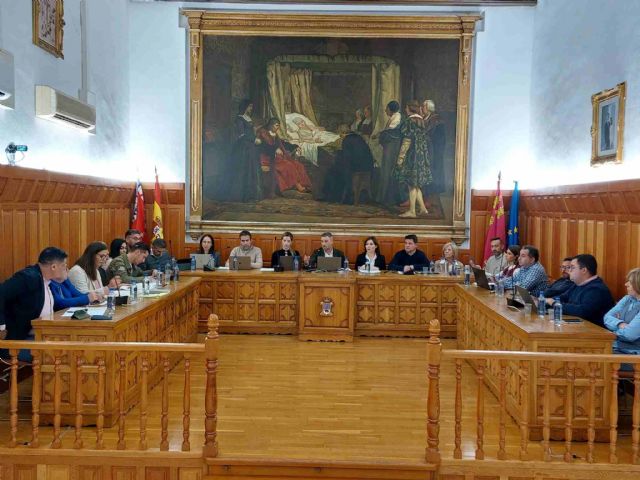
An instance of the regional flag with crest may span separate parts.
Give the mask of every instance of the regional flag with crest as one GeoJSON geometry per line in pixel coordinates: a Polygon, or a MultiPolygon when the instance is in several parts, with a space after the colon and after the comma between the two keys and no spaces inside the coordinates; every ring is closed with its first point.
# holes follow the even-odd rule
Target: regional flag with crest
{"type": "Polygon", "coordinates": [[[144,240],[146,236],[145,232],[146,228],[145,223],[145,206],[142,186],[139,178],[136,183],[134,194],[134,201],[131,210],[131,219],[130,228],[140,231],[144,240]]]}
{"type": "Polygon", "coordinates": [[[506,226],[503,199],[500,186],[501,174],[500,172],[498,176],[497,188],[493,202],[491,214],[489,222],[489,228],[486,235],[484,251],[484,260],[485,262],[492,256],[491,245],[491,239],[496,238],[500,238],[503,244],[505,244],[505,238],[506,226]]]}

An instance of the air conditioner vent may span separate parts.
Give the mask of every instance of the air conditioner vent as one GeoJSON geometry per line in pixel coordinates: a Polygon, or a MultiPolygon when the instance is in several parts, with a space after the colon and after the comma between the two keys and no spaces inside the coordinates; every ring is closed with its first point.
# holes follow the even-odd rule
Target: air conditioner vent
{"type": "Polygon", "coordinates": [[[96,113],[95,108],[50,87],[37,85],[36,88],[36,114],[38,117],[59,123],[91,133],[95,133],[96,117],[96,113]]]}

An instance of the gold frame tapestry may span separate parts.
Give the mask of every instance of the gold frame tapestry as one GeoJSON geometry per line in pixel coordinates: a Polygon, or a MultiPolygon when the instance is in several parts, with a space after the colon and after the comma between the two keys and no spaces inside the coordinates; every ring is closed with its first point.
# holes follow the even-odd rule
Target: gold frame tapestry
{"type": "Polygon", "coordinates": [[[626,89],[626,82],[622,82],[613,88],[602,91],[592,96],[592,126],[591,130],[592,140],[592,148],[591,165],[596,166],[607,163],[622,163],[624,132],[626,89]]]}
{"type": "Polygon", "coordinates": [[[32,19],[33,43],[55,56],[59,58],[64,58],[63,52],[64,18],[64,7],[63,0],[32,0],[32,19]]]}

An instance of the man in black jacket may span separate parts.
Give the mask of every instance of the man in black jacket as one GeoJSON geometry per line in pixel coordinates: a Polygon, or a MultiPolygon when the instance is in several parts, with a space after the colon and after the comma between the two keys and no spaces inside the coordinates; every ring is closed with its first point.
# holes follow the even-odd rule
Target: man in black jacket
{"type": "MultiPolygon", "coordinates": [[[[0,326],[5,326],[7,332],[6,336],[7,340],[28,340],[33,339],[31,321],[40,317],[49,317],[53,312],[53,297],[49,289],[50,280],[64,281],[67,268],[67,254],[62,250],[55,247],[47,247],[40,253],[37,264],[29,266],[17,272],[0,286],[0,326]]],[[[30,352],[25,350],[20,352],[19,359],[30,361],[30,352]]]]}
{"type": "MultiPolygon", "coordinates": [[[[571,260],[570,277],[574,284],[569,290],[558,297],[563,308],[563,314],[580,317],[602,327],[604,326],[603,319],[604,315],[613,307],[615,303],[609,288],[597,274],[597,261],[591,254],[579,254],[571,260]]],[[[547,299],[547,304],[553,305],[555,299],[547,299]]]]}
{"type": "Polygon", "coordinates": [[[317,261],[318,257],[340,257],[341,265],[344,265],[344,261],[346,257],[344,253],[337,249],[333,248],[333,236],[331,232],[326,232],[321,235],[321,248],[316,249],[311,256],[305,256],[303,260],[306,266],[311,269],[317,268],[317,261]]]}

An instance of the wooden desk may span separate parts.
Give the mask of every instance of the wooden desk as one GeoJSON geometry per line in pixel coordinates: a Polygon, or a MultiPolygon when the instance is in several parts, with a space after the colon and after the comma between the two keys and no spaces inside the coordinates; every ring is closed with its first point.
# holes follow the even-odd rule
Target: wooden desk
{"type": "MultiPolygon", "coordinates": [[[[515,312],[507,307],[505,298],[499,298],[486,290],[473,286],[457,285],[459,303],[457,344],[460,349],[610,354],[615,336],[610,332],[589,322],[564,324],[556,328],[548,316],[540,319],[535,311],[526,319],[521,311],[515,312]]],[[[529,404],[529,422],[532,439],[540,439],[542,427],[542,404],[544,397],[543,382],[539,365],[531,370],[531,388],[521,393],[518,366],[515,362],[509,362],[507,369],[507,410],[517,422],[521,417],[523,395],[527,396],[529,404]]],[[[568,383],[565,369],[561,364],[552,362],[550,366],[552,387],[550,400],[551,410],[551,439],[564,439],[564,401],[568,383]]],[[[586,439],[588,407],[589,372],[578,366],[575,371],[574,434],[576,440],[586,439]]],[[[596,388],[596,422],[597,436],[606,440],[608,433],[609,391],[605,382],[604,371],[601,366],[597,371],[596,388]]],[[[499,389],[499,361],[489,361],[485,372],[485,382],[497,396],[499,389]]]]}
{"type": "MultiPolygon", "coordinates": [[[[161,297],[143,299],[134,305],[118,306],[111,321],[74,320],[62,317],[63,311],[55,313],[52,319],[40,319],[32,322],[36,341],[126,342],[195,342],[197,334],[197,313],[200,278],[182,278],[178,284],[172,283],[169,287],[170,293],[161,297]]],[[[118,401],[120,394],[115,354],[106,354],[105,411],[105,426],[111,426],[118,417],[118,401]]],[[[68,354],[62,358],[62,411],[64,423],[73,424],[74,416],[76,381],[75,368],[70,368],[76,360],[68,354]]],[[[42,362],[42,382],[41,423],[47,424],[52,422],[53,406],[53,359],[47,355],[42,362]]],[[[95,424],[97,409],[97,366],[86,367],[83,392],[84,402],[84,420],[87,425],[95,424]]],[[[137,357],[132,356],[127,359],[127,378],[126,405],[131,408],[139,401],[141,370],[137,357]]],[[[148,379],[150,387],[159,380],[162,372],[160,360],[155,354],[149,357],[148,379]]],[[[85,356],[85,365],[93,365],[94,356],[88,352],[85,356]]]]}
{"type": "Polygon", "coordinates": [[[339,273],[312,273],[218,270],[214,272],[183,272],[187,276],[201,277],[199,319],[200,331],[206,332],[206,322],[210,313],[216,313],[220,321],[220,333],[271,333],[294,334],[299,332],[299,313],[303,300],[300,285],[321,287],[346,278],[355,282],[355,295],[350,302],[355,305],[353,334],[361,336],[395,336],[428,337],[428,322],[433,318],[441,319],[442,335],[452,337],[456,335],[457,299],[455,285],[461,282],[461,277],[410,275],[406,276],[393,272],[384,272],[378,275],[364,275],[351,272],[346,276],[339,273]]]}

